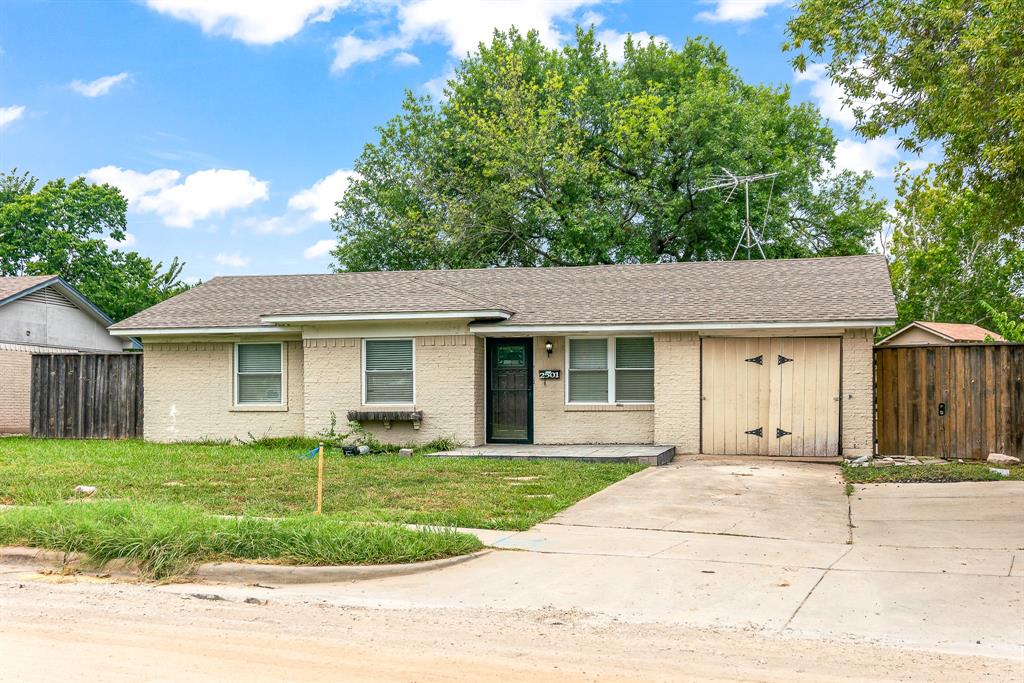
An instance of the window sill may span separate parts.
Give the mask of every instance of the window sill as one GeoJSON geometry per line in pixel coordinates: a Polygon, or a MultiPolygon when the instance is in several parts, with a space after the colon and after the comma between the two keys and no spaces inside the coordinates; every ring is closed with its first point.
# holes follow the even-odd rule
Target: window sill
{"type": "Polygon", "coordinates": [[[653,411],[655,407],[654,403],[633,403],[611,404],[573,404],[569,403],[564,406],[564,412],[649,412],[653,411]]]}
{"type": "Polygon", "coordinates": [[[288,408],[287,404],[237,404],[230,407],[229,412],[287,412],[288,408]]]}

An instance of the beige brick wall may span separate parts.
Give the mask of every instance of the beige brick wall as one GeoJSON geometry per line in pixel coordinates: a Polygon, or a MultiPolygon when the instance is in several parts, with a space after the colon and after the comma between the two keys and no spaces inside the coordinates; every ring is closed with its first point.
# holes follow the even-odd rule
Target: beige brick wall
{"type": "Polygon", "coordinates": [[[233,406],[234,380],[234,342],[220,342],[165,343],[144,338],[145,416],[144,436],[147,440],[164,442],[209,439],[246,439],[251,432],[254,437],[299,435],[303,433],[303,354],[302,341],[285,341],[286,353],[285,404],[280,408],[271,409],[233,406]]]}
{"type": "Polygon", "coordinates": [[[23,351],[0,350],[0,434],[26,434],[30,432],[31,353],[23,351]]]}
{"type": "Polygon", "coordinates": [[[873,330],[847,330],[842,337],[842,383],[841,442],[844,455],[855,455],[873,453],[874,448],[873,437],[873,330]]]}
{"type": "Polygon", "coordinates": [[[649,405],[571,406],[566,404],[565,397],[567,374],[565,367],[565,337],[534,337],[534,442],[540,444],[634,443],[641,444],[654,443],[655,408],[649,405]],[[561,370],[561,379],[544,381],[536,379],[536,372],[545,369],[561,370]],[[553,352],[549,357],[544,346],[549,339],[553,344],[553,352]]]}
{"type": "Polygon", "coordinates": [[[698,453],[700,449],[701,355],[700,339],[696,333],[672,332],[655,334],[655,428],[654,441],[659,444],[676,446],[677,453],[698,453]]]}
{"type": "MultiPolygon", "coordinates": [[[[408,422],[394,422],[389,430],[381,423],[367,422],[363,426],[381,440],[390,443],[421,443],[441,437],[451,437],[467,446],[482,442],[483,420],[483,340],[470,335],[432,335],[415,337],[416,407],[424,412],[420,430],[414,430],[408,422]]],[[[362,408],[362,340],[357,338],[308,338],[304,340],[306,386],[305,399],[305,432],[311,436],[328,425],[331,411],[336,414],[339,432],[346,428],[348,411],[362,408]]],[[[385,409],[389,406],[373,405],[371,409],[385,409]]],[[[395,406],[406,410],[410,406],[395,406]]]]}

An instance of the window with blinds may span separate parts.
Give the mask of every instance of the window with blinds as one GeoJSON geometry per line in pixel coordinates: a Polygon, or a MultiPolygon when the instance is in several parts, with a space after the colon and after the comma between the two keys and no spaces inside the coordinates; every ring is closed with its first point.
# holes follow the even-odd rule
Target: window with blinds
{"type": "Polygon", "coordinates": [[[652,337],[615,338],[615,402],[624,402],[645,403],[654,401],[654,346],[652,337]]]}
{"type": "Polygon", "coordinates": [[[654,401],[654,345],[652,337],[620,337],[616,338],[581,338],[568,340],[568,381],[567,398],[569,403],[650,403],[654,401]]]}
{"type": "Polygon", "coordinates": [[[608,339],[601,338],[587,339],[569,339],[568,387],[569,402],[596,403],[604,403],[609,401],[608,339]]]}
{"type": "Polygon", "coordinates": [[[236,403],[240,405],[251,404],[282,404],[282,343],[238,343],[236,347],[236,403]]]}
{"type": "Polygon", "coordinates": [[[414,404],[414,361],[413,340],[409,339],[392,340],[369,339],[364,341],[364,360],[365,387],[364,404],[414,404]]]}

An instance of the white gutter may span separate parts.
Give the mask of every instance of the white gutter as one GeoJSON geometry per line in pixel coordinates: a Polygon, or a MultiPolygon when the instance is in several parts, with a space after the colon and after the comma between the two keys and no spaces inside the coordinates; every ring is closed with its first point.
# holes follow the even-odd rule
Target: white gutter
{"type": "Polygon", "coordinates": [[[221,334],[263,334],[294,333],[294,330],[285,329],[274,326],[251,326],[249,327],[206,327],[184,328],[147,328],[125,329],[113,329],[109,330],[112,335],[137,337],[142,336],[196,335],[221,334]]]}
{"type": "Polygon", "coordinates": [[[538,325],[470,324],[470,332],[483,333],[493,332],[502,334],[517,333],[579,334],[592,333],[680,331],[729,330],[800,328],[864,328],[883,327],[893,325],[895,321],[891,319],[862,320],[763,322],[682,323],[632,324],[560,324],[538,325]]]}
{"type": "Polygon", "coordinates": [[[478,310],[472,311],[412,312],[362,313],[327,314],[278,314],[264,315],[259,318],[265,323],[284,324],[319,323],[330,322],[400,321],[448,319],[496,318],[506,320],[512,316],[509,312],[497,310],[478,310]]]}

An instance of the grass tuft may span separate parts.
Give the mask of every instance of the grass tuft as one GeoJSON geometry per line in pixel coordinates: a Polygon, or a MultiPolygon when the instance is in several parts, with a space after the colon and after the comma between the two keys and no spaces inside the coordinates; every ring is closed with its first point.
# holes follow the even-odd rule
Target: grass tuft
{"type": "Polygon", "coordinates": [[[475,536],[448,530],[414,530],[394,525],[348,523],[310,515],[279,519],[244,517],[232,519],[212,515],[185,506],[132,504],[125,502],[99,502],[10,509],[0,514],[0,545],[20,545],[86,554],[99,566],[116,559],[137,563],[144,573],[158,579],[182,574],[197,564],[208,561],[241,560],[310,565],[360,565],[404,563],[444,558],[470,553],[483,547],[475,536]]]}
{"type": "Polygon", "coordinates": [[[957,463],[879,467],[853,467],[843,464],[843,476],[849,483],[930,483],[980,481],[1024,480],[1024,465],[1009,466],[1010,476],[1005,477],[989,469],[994,466],[987,463],[957,463]]]}

